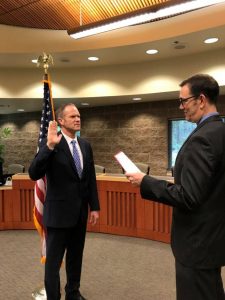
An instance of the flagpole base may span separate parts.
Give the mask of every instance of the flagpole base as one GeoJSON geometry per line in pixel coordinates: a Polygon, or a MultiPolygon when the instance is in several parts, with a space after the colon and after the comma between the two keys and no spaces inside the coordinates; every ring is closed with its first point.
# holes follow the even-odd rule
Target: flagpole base
{"type": "Polygon", "coordinates": [[[34,291],[32,293],[32,297],[36,300],[47,300],[46,292],[44,287],[40,287],[38,288],[34,291]]]}

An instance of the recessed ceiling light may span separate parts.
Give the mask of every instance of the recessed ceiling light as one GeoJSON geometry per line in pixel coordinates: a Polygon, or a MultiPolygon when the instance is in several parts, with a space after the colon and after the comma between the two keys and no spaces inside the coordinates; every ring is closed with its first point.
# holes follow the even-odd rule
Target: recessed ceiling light
{"type": "Polygon", "coordinates": [[[218,38],[209,38],[205,40],[204,39],[204,43],[208,44],[212,43],[216,43],[218,40],[218,38]]]}
{"type": "Polygon", "coordinates": [[[24,112],[26,110],[22,109],[17,109],[18,112],[24,112]]]}
{"type": "Polygon", "coordinates": [[[100,59],[97,57],[88,57],[88,60],[93,61],[98,61],[100,59]]]}
{"type": "Polygon", "coordinates": [[[32,59],[32,63],[37,63],[37,59],[32,59]]]}
{"type": "Polygon", "coordinates": [[[148,54],[154,54],[158,53],[158,50],[154,49],[150,49],[145,52],[148,54]]]}
{"type": "Polygon", "coordinates": [[[89,106],[89,103],[84,102],[80,104],[83,106],[89,106]]]}
{"type": "Polygon", "coordinates": [[[143,99],[140,97],[135,97],[131,99],[134,101],[139,101],[143,99]]]}

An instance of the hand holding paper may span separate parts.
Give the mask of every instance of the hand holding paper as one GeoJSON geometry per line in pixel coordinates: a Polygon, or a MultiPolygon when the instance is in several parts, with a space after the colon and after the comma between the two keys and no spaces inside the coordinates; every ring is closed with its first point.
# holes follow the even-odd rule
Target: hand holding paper
{"type": "Polygon", "coordinates": [[[128,179],[134,186],[139,186],[145,174],[141,172],[139,168],[122,152],[120,152],[114,156],[125,171],[128,179]]]}
{"type": "Polygon", "coordinates": [[[125,171],[127,174],[127,172],[132,173],[138,173],[136,172],[140,173],[141,172],[133,162],[129,159],[125,153],[121,151],[121,152],[118,153],[114,156],[125,171]]]}

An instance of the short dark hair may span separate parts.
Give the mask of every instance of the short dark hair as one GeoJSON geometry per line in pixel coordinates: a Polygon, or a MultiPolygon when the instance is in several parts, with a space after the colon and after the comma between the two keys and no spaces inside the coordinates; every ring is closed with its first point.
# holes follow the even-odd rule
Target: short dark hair
{"type": "Polygon", "coordinates": [[[193,76],[192,76],[187,79],[186,79],[180,83],[180,87],[183,87],[184,85],[188,85],[192,94],[197,97],[201,94],[203,94],[208,98],[210,103],[216,104],[218,99],[219,93],[219,86],[217,81],[211,76],[207,74],[197,74],[193,76]]]}
{"type": "Polygon", "coordinates": [[[65,103],[67,104],[62,104],[56,111],[56,118],[58,122],[58,119],[63,117],[63,113],[65,109],[67,106],[71,106],[72,105],[76,107],[77,106],[73,103],[65,103]]]}

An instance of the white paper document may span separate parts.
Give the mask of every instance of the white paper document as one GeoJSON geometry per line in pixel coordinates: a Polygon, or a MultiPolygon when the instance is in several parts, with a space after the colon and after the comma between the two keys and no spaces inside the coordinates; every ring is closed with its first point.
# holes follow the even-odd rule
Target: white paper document
{"type": "Polygon", "coordinates": [[[141,172],[139,168],[129,159],[125,153],[121,151],[121,152],[118,153],[114,156],[125,171],[125,172],[130,173],[137,173],[141,172]]]}

